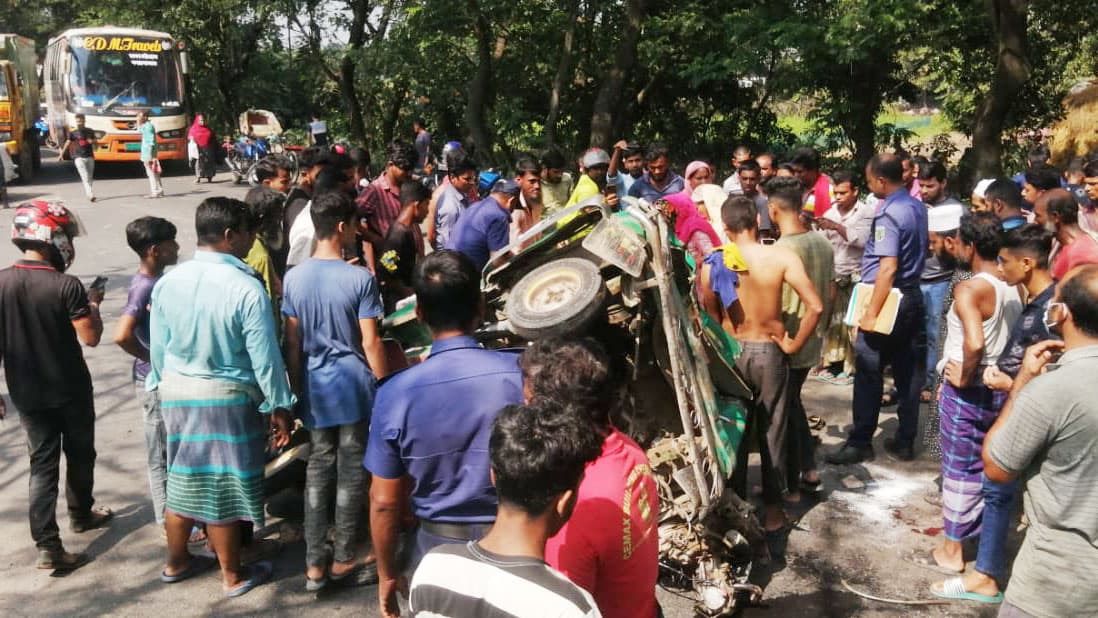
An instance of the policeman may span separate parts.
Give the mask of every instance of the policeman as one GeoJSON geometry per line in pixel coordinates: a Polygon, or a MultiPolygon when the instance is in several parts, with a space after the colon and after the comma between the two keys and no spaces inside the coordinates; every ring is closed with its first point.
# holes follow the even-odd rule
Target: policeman
{"type": "MultiPolygon", "coordinates": [[[[826,458],[829,463],[841,465],[858,463],[875,457],[870,441],[877,428],[883,389],[883,369],[891,364],[899,399],[899,427],[894,437],[883,442],[886,452],[892,457],[907,461],[914,459],[913,444],[917,429],[919,398],[924,379],[923,372],[917,370],[919,359],[925,359],[925,312],[920,286],[920,279],[928,249],[927,208],[910,195],[903,182],[903,168],[897,156],[879,153],[867,164],[866,173],[868,188],[882,201],[876,210],[861,266],[861,282],[873,285],[871,300],[860,320],[855,347],[855,370],[853,404],[853,426],[843,447],[826,458]],[[893,328],[888,335],[878,331],[878,318],[893,287],[902,294],[893,328]]],[[[882,323],[879,330],[887,330],[882,323]]]]}
{"type": "Polygon", "coordinates": [[[370,527],[377,559],[381,613],[385,616],[399,616],[396,592],[407,588],[396,560],[397,535],[402,513],[410,510],[419,521],[409,573],[428,550],[443,543],[462,543],[480,538],[495,519],[498,501],[490,479],[488,449],[492,424],[498,411],[507,405],[523,403],[522,375],[515,355],[483,349],[471,335],[481,322],[480,274],[468,256],[450,249],[434,252],[417,265],[413,283],[417,301],[417,315],[432,331],[433,343],[429,357],[420,364],[391,376],[381,385],[376,396],[364,465],[373,475],[370,493],[370,527]]]}

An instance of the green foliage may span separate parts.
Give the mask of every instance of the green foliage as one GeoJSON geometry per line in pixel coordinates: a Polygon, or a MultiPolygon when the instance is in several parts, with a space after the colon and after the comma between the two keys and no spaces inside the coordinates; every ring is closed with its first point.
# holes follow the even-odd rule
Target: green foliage
{"type": "MultiPolygon", "coordinates": [[[[0,23],[45,45],[47,38],[70,26],[116,24],[167,30],[188,45],[194,109],[207,112],[220,133],[234,129],[237,114],[251,106],[272,110],[287,128],[303,129],[313,109],[322,111],[335,138],[349,140],[353,134],[347,86],[340,69],[350,70],[368,148],[377,154],[393,138],[411,139],[411,118],[425,116],[438,144],[451,139],[468,141],[467,106],[478,65],[475,28],[478,18],[486,19],[491,33],[491,75],[484,112],[492,143],[487,156],[502,165],[519,152],[544,149],[550,95],[568,30],[574,33],[573,55],[561,95],[556,141],[567,154],[579,152],[588,144],[595,97],[614,63],[626,17],[624,0],[273,0],[135,0],[107,3],[88,0],[0,3],[0,23]],[[355,13],[369,15],[359,39],[352,33],[355,13]]],[[[634,66],[625,76],[619,109],[614,110],[614,135],[644,142],[667,141],[678,164],[697,157],[723,164],[736,143],[782,151],[804,140],[835,156],[864,160],[874,149],[932,141],[928,148],[955,156],[957,139],[939,136],[953,129],[967,133],[993,73],[996,49],[986,0],[774,0],[648,0],[634,66]],[[901,98],[941,108],[947,123],[896,114],[889,106],[901,98]]],[[[1032,0],[1029,37],[1033,77],[1007,120],[1008,157],[1025,148],[1025,141],[1012,136],[1050,124],[1061,112],[1059,100],[1071,83],[1094,74],[1098,47],[1098,14],[1083,0],[1032,0]]]]}

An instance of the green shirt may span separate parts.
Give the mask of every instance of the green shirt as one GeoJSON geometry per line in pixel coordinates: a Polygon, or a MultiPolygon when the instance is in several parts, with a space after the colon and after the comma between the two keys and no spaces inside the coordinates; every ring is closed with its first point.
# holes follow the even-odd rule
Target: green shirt
{"type": "Polygon", "coordinates": [[[157,149],[156,130],[151,121],[147,121],[137,129],[141,135],[141,161],[145,162],[157,159],[157,149]]]}
{"type": "MultiPolygon", "coordinates": [[[[820,320],[814,333],[798,353],[790,357],[790,368],[795,369],[811,368],[820,362],[823,338],[826,332],[827,320],[825,316],[830,316],[830,287],[834,271],[834,261],[833,250],[829,241],[819,232],[807,232],[802,234],[782,235],[776,244],[794,252],[799,256],[824,305],[820,320]]],[[[784,284],[782,294],[782,316],[784,325],[790,336],[795,336],[805,312],[805,306],[800,297],[788,284],[784,284]]]]}

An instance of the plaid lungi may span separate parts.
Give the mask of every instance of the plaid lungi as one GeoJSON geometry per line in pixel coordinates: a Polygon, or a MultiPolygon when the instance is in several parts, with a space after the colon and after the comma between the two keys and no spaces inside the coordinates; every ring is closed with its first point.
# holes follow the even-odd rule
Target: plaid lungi
{"type": "Polygon", "coordinates": [[[945,535],[950,540],[959,541],[975,536],[980,532],[983,508],[982,487],[982,475],[984,468],[982,457],[982,445],[987,432],[998,416],[1006,398],[1006,393],[994,391],[982,385],[958,389],[944,381],[939,402],[941,443],[942,501],[945,535]]]}
{"type": "Polygon", "coordinates": [[[237,521],[251,521],[258,527],[264,524],[263,488],[267,418],[258,412],[259,392],[255,387],[221,380],[193,378],[167,373],[158,388],[167,437],[167,492],[166,509],[182,516],[215,525],[222,525],[237,521]]]}

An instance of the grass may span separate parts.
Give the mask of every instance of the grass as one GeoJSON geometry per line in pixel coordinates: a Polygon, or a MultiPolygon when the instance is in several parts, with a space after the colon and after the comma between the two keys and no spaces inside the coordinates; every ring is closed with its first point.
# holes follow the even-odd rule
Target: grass
{"type": "MultiPolygon", "coordinates": [[[[877,119],[877,125],[890,124],[913,131],[916,135],[918,140],[925,140],[943,133],[950,133],[952,129],[943,114],[937,113],[929,116],[909,115],[893,110],[881,112],[877,119]]],[[[806,138],[812,131],[815,124],[804,115],[789,115],[780,117],[778,121],[779,125],[788,130],[800,138],[806,138]]]]}

